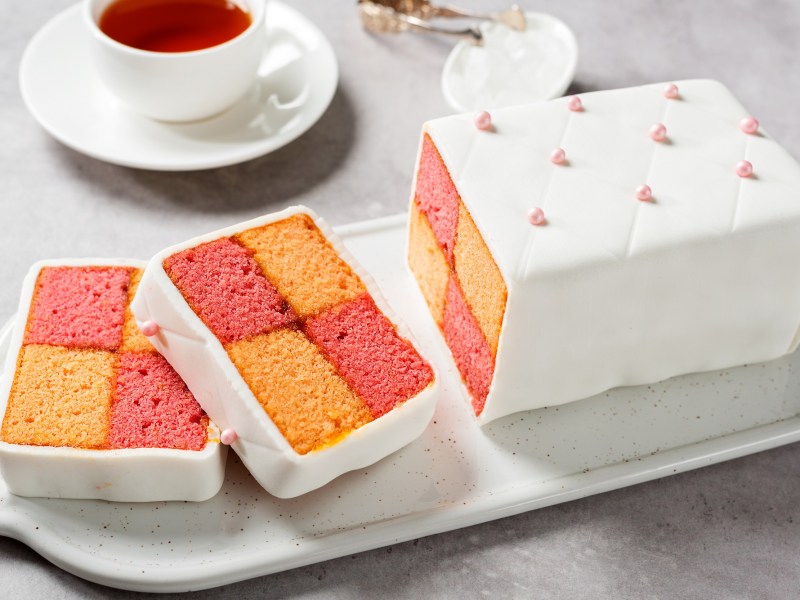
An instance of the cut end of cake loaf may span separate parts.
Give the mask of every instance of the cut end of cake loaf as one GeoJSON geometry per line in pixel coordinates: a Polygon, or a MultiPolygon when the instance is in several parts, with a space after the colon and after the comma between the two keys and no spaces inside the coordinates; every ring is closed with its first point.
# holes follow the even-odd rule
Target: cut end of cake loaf
{"type": "Polygon", "coordinates": [[[309,215],[300,212],[168,255],[162,264],[166,274],[200,320],[221,343],[230,360],[256,400],[289,445],[299,455],[326,449],[346,439],[352,432],[394,410],[429,387],[435,379],[431,368],[375,304],[363,281],[338,252],[309,215]],[[243,314],[248,326],[241,325],[243,314]]]}
{"type": "Polygon", "coordinates": [[[435,322],[442,332],[470,396],[475,415],[481,414],[491,385],[508,295],[506,283],[481,234],[460,196],[439,152],[430,136],[424,133],[422,143],[410,216],[408,255],[409,266],[415,276],[435,322]]]}
{"type": "Polygon", "coordinates": [[[128,307],[141,274],[139,269],[122,266],[45,266],[40,270],[34,287],[23,338],[2,424],[2,441],[10,444],[103,450],[123,448],[168,448],[202,450],[207,442],[209,421],[181,378],[138,330],[128,307]]]}

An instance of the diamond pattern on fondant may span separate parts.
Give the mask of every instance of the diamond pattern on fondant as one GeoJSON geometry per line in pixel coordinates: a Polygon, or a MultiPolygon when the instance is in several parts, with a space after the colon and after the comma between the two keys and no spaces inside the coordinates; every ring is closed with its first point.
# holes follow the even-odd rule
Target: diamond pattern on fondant
{"type": "Polygon", "coordinates": [[[743,135],[748,139],[747,152],[744,157],[754,165],[754,175],[747,179],[740,179],[741,189],[740,204],[736,220],[733,226],[734,230],[758,228],[778,220],[782,221],[800,212],[800,176],[797,172],[797,163],[788,153],[769,138],[759,135],[743,135]]]}
{"type": "Polygon", "coordinates": [[[795,162],[775,142],[764,136],[742,134],[738,123],[748,113],[722,85],[711,81],[682,81],[680,99],[664,99],[661,84],[585,95],[583,112],[569,112],[563,100],[505,109],[493,115],[494,132],[479,132],[468,118],[431,121],[427,126],[462,197],[506,277],[523,280],[564,266],[621,260],[666,247],[723,235],[776,220],[783,214],[800,215],[800,200],[795,201],[800,184],[795,162]],[[533,206],[544,207],[548,226],[532,228],[525,217],[533,206]],[[735,164],[745,157],[755,165],[755,177],[743,180],[735,172],[735,164]],[[660,121],[667,127],[667,141],[658,143],[649,138],[649,128],[660,121]],[[633,191],[643,182],[652,187],[653,203],[638,202],[633,191]],[[566,150],[568,165],[552,165],[548,156],[558,146],[566,150]]]}

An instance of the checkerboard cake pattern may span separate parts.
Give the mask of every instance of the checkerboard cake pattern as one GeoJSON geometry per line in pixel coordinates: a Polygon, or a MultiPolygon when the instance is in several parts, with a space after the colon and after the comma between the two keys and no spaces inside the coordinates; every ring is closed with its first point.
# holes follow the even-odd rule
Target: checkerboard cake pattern
{"type": "Polygon", "coordinates": [[[225,352],[257,401],[295,452],[301,455],[333,446],[363,426],[386,415],[430,386],[434,378],[432,369],[377,306],[363,281],[337,252],[309,215],[301,213],[186,248],[165,258],[162,264],[164,271],[197,316],[223,346],[225,352]]]}
{"type": "Polygon", "coordinates": [[[44,266],[37,277],[2,426],[2,440],[8,444],[61,447],[95,450],[141,448],[167,448],[202,451],[208,439],[208,418],[179,376],[139,331],[128,306],[136,290],[142,270],[127,266],[44,266]]]}

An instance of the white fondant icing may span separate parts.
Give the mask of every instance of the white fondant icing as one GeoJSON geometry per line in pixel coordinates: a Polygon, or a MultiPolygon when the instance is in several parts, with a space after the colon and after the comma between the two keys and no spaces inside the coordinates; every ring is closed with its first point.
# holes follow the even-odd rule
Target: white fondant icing
{"type": "MultiPolygon", "coordinates": [[[[0,470],[3,479],[11,492],[23,496],[59,498],[94,499],[127,502],[143,502],[177,500],[202,501],[213,497],[223,484],[227,448],[219,444],[219,431],[214,423],[209,423],[208,440],[203,450],[198,451],[158,448],[96,450],[11,444],[0,440],[0,470]]],[[[144,268],[146,262],[127,259],[61,259],[40,261],[32,266],[23,283],[21,297],[0,387],[0,416],[5,413],[27,322],[36,282],[42,268],[64,266],[124,266],[144,268]]]]}
{"type": "Polygon", "coordinates": [[[370,465],[414,440],[424,431],[433,415],[438,391],[438,378],[422,392],[386,414],[354,431],[341,441],[329,447],[301,455],[292,448],[263,409],[231,361],[221,343],[194,312],[166,274],[162,265],[166,258],[185,249],[284,219],[296,214],[308,214],[340,256],[362,280],[380,310],[395,324],[400,335],[413,342],[411,333],[389,307],[371,276],[359,265],[330,227],[311,210],[298,206],[206,234],[168,248],[155,255],[148,264],[131,307],[138,321],[154,320],[160,324],[160,334],[150,340],[183,378],[205,410],[222,429],[233,428],[238,436],[232,447],[257,481],[273,495],[286,498],[296,496],[320,487],[343,473],[370,465]]]}
{"type": "Polygon", "coordinates": [[[800,341],[800,277],[796,268],[800,249],[800,166],[771,137],[740,132],[739,122],[749,114],[721,83],[706,80],[678,81],[679,99],[664,98],[664,83],[628,89],[582,94],[583,111],[570,113],[563,99],[493,111],[494,132],[476,131],[468,114],[431,121],[423,127],[436,145],[457,188],[505,278],[509,294],[492,386],[480,422],[484,423],[513,412],[575,401],[617,386],[650,383],[680,374],[774,359],[795,349],[800,341]],[[546,227],[531,227],[526,217],[532,206],[540,206],[548,217],[546,227]],[[738,160],[752,161],[755,176],[743,180],[734,172],[738,160]],[[668,140],[655,144],[648,134],[653,123],[664,123],[668,140]],[[549,161],[552,148],[564,148],[569,162],[561,167],[549,161]],[[653,202],[637,201],[635,191],[642,183],[652,187],[653,202]]]}

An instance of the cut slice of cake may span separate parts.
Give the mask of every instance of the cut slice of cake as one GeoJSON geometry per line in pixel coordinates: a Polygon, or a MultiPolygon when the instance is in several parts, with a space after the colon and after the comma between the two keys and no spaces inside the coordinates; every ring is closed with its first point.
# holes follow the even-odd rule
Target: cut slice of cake
{"type": "Polygon", "coordinates": [[[594,93],[472,115],[458,115],[428,122],[423,128],[410,208],[408,261],[469,393],[474,411],[481,423],[521,410],[552,406],[594,395],[616,386],[652,383],[676,375],[774,359],[794,350],[800,339],[800,165],[769,137],[725,87],[714,81],[697,80],[594,93]]]}
{"type": "Polygon", "coordinates": [[[275,496],[292,497],[314,489],[344,473],[373,463],[417,438],[427,426],[435,408],[436,384],[433,370],[409,341],[409,332],[394,318],[372,279],[354,260],[328,226],[307,208],[296,207],[205,235],[159,252],[147,266],[132,308],[139,323],[156,322],[159,330],[151,339],[185,381],[259,483],[275,496]]]}
{"type": "Polygon", "coordinates": [[[62,498],[87,498],[119,501],[204,500],[216,494],[223,482],[226,449],[219,442],[219,434],[180,377],[137,328],[129,307],[145,263],[130,260],[78,259],[39,262],[32,267],[24,283],[19,310],[0,390],[0,413],[3,417],[0,433],[0,469],[9,490],[17,495],[62,498]]]}

